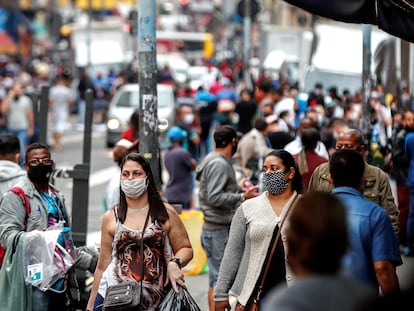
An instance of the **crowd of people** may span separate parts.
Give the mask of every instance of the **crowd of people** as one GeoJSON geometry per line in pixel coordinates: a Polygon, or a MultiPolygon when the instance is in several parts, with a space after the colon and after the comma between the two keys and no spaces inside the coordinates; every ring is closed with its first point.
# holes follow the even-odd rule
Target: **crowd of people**
{"type": "MultiPolygon", "coordinates": [[[[402,264],[401,255],[414,256],[414,124],[411,97],[386,95],[380,83],[372,89],[370,99],[370,132],[362,132],[363,105],[360,94],[339,93],[334,86],[325,94],[321,83],[304,99],[282,79],[275,81],[262,74],[250,88],[229,70],[214,78],[207,76],[195,91],[186,86],[177,89],[175,123],[166,132],[171,145],[162,155],[161,164],[169,174],[162,186],[157,186],[148,161],[139,152],[139,115],[135,112],[130,119],[130,125],[113,149],[114,160],[119,169],[109,184],[105,195],[106,209],[102,222],[100,254],[96,264],[84,250],[76,253],[77,264],[94,272],[95,280],[86,310],[102,310],[107,287],[131,280],[140,283],[143,290],[142,303],[149,311],[155,309],[171,286],[175,291],[186,284],[181,268],[193,258],[193,251],[187,231],[179,215],[181,210],[199,209],[204,217],[200,240],[207,256],[209,278],[207,294],[210,311],[228,310],[231,304],[230,295],[236,298],[236,310],[245,310],[258,296],[264,309],[301,310],[301,304],[329,310],[340,306],[342,310],[356,310],[361,305],[373,303],[379,295],[390,296],[400,291],[396,267],[402,264]],[[329,290],[332,299],[315,298],[329,290]],[[141,243],[145,246],[142,255],[139,247],[141,243]],[[396,192],[391,190],[395,180],[396,192]]],[[[19,72],[2,90],[1,115],[4,121],[0,152],[0,245],[7,250],[15,243],[15,237],[34,230],[43,230],[60,222],[70,229],[70,219],[60,193],[49,181],[53,163],[50,147],[35,142],[36,120],[31,99],[23,93],[31,88],[31,79],[19,72]],[[24,204],[10,188],[19,186],[29,198],[30,206],[35,206],[26,218],[24,204]]],[[[75,99],[70,92],[70,77],[63,71],[58,73],[50,92],[50,108],[54,118],[52,151],[62,150],[63,123],[76,103],[78,116],[82,120],[85,90],[92,87],[95,92],[95,122],[102,122],[108,96],[120,80],[114,75],[111,82],[100,73],[92,80],[83,72],[78,85],[79,97],[75,99]]],[[[34,310],[63,310],[67,295],[65,279],[61,278],[46,291],[31,285],[25,299],[31,302],[34,310]]],[[[400,94],[407,94],[407,89],[402,89],[400,94]]]]}
{"type": "MultiPolygon", "coordinates": [[[[321,280],[329,277],[321,288],[336,283],[338,299],[349,299],[343,310],[355,310],[356,306],[376,293],[381,293],[386,296],[400,291],[396,267],[402,264],[401,255],[414,256],[414,226],[411,222],[414,216],[414,145],[412,100],[406,85],[402,84],[401,97],[384,92],[384,87],[378,83],[371,91],[369,101],[369,133],[363,132],[363,105],[361,93],[351,94],[345,89],[340,95],[336,87],[330,87],[325,94],[322,83],[317,83],[314,90],[304,98],[282,81],[271,81],[262,76],[252,90],[232,76],[214,80],[206,78],[201,86],[191,94],[188,89],[177,95],[177,126],[183,130],[181,147],[190,152],[197,164],[195,179],[199,187],[198,206],[189,206],[201,210],[204,216],[201,240],[207,255],[209,270],[208,299],[210,310],[225,310],[230,308],[229,296],[236,296],[236,310],[244,310],[257,294],[259,281],[265,280],[259,294],[266,295],[279,283],[278,288],[289,287],[293,280],[321,274],[321,280]],[[318,205],[330,202],[345,212],[347,239],[342,239],[342,249],[323,267],[298,257],[299,271],[292,271],[285,234],[289,234],[289,217],[287,211],[296,193],[309,199],[310,204],[318,205]],[[355,281],[355,287],[361,286],[360,291],[341,296],[339,288],[355,281]],[[272,241],[279,224],[285,217],[287,222],[280,241],[272,241]],[[272,263],[270,271],[264,268],[270,259],[272,263]],[[273,243],[277,246],[274,254],[269,251],[273,243]],[[202,142],[196,137],[208,137],[202,142]],[[188,117],[182,117],[183,110],[188,117]],[[250,256],[255,253],[254,261],[250,256]]],[[[317,229],[314,241],[310,235],[309,248],[301,250],[297,244],[298,256],[302,256],[328,236],[328,230],[320,223],[320,228],[314,227],[294,234],[303,235],[317,229]]],[[[269,310],[280,303],[290,303],[294,294],[286,298],[282,289],[273,303],[270,297],[269,310]]],[[[324,255],[319,248],[314,256],[320,259],[324,255]]],[[[188,177],[193,176],[193,169],[187,169],[188,177]]],[[[170,160],[171,154],[166,152],[165,160],[170,160]]],[[[334,299],[325,306],[333,307],[334,299]]],[[[186,201],[194,202],[192,195],[186,201]]]]}

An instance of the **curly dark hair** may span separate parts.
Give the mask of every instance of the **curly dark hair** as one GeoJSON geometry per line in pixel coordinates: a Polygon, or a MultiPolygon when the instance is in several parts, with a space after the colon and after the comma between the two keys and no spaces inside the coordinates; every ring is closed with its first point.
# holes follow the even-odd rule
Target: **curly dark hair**
{"type": "Polygon", "coordinates": [[[26,147],[25,157],[26,159],[28,158],[31,151],[33,150],[40,149],[44,149],[50,152],[50,151],[47,145],[42,143],[36,142],[35,142],[26,147]]]}

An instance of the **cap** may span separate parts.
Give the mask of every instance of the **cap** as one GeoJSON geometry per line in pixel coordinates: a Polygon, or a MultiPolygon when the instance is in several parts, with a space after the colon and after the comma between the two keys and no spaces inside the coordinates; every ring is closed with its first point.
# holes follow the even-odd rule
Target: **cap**
{"type": "Polygon", "coordinates": [[[130,140],[124,139],[120,139],[115,145],[113,149],[113,157],[114,161],[120,163],[125,155],[135,149],[138,151],[139,140],[132,142],[130,140]]]}
{"type": "Polygon", "coordinates": [[[173,141],[178,141],[182,139],[187,136],[187,134],[184,130],[177,126],[174,126],[170,128],[167,134],[168,138],[173,141]]]}
{"type": "Polygon", "coordinates": [[[235,129],[232,126],[228,125],[224,125],[219,127],[215,130],[214,137],[216,147],[222,148],[227,146],[234,138],[237,138],[237,133],[235,129]]]}

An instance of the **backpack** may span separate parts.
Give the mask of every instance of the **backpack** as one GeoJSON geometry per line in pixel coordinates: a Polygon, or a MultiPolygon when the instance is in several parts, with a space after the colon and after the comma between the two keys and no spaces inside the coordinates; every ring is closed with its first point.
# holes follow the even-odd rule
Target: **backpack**
{"type": "MultiPolygon", "coordinates": [[[[27,222],[28,217],[30,213],[30,204],[26,195],[25,194],[24,190],[21,188],[16,186],[11,188],[10,191],[14,193],[20,197],[25,207],[26,213],[24,223],[24,230],[26,230],[27,222]]],[[[0,245],[0,267],[1,267],[3,262],[6,251],[6,249],[0,245]]]]}

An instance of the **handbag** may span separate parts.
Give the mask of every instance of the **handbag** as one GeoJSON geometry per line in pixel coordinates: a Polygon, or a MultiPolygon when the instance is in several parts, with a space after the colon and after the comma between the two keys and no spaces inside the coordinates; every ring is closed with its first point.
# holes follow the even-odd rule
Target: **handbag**
{"type": "Polygon", "coordinates": [[[119,310],[143,310],[141,307],[141,294],[142,286],[139,286],[135,281],[131,281],[123,283],[117,285],[109,286],[106,292],[103,308],[104,311],[119,310]]]}
{"type": "Polygon", "coordinates": [[[267,273],[269,269],[272,258],[276,249],[277,244],[280,237],[283,224],[288,215],[291,208],[295,203],[300,195],[296,195],[296,196],[292,203],[288,208],[286,215],[281,221],[275,238],[273,242],[272,248],[268,259],[259,285],[257,291],[253,291],[254,294],[249,300],[245,306],[241,305],[238,301],[235,307],[235,311],[260,311],[260,301],[263,288],[267,273]]]}
{"type": "Polygon", "coordinates": [[[148,212],[145,222],[141,235],[140,246],[141,270],[141,277],[139,287],[137,282],[133,281],[129,281],[114,285],[108,287],[106,292],[104,301],[103,306],[103,311],[118,311],[131,310],[138,311],[145,310],[141,302],[142,298],[142,283],[144,276],[143,244],[143,240],[145,231],[148,221],[149,217],[149,213],[148,212]]]}

